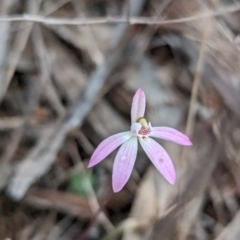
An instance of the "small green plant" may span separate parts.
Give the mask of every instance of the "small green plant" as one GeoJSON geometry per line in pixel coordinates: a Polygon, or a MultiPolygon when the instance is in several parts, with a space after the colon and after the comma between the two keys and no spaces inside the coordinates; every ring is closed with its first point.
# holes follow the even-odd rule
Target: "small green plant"
{"type": "Polygon", "coordinates": [[[95,179],[93,175],[89,173],[78,172],[72,174],[69,179],[68,187],[70,191],[78,195],[87,195],[88,191],[88,188],[89,184],[94,185],[95,183],[95,179]]]}

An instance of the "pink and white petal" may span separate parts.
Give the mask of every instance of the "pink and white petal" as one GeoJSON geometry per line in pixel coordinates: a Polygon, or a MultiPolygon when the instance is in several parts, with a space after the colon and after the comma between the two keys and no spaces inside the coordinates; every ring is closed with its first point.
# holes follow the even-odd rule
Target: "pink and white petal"
{"type": "Polygon", "coordinates": [[[103,160],[112,152],[118,147],[122,144],[128,140],[132,137],[132,133],[129,131],[127,132],[125,132],[119,133],[109,137],[100,143],[96,149],[91,157],[89,162],[88,167],[91,167],[97,164],[103,160]]]}
{"type": "Polygon", "coordinates": [[[176,175],[175,171],[174,166],[171,159],[168,154],[162,146],[154,140],[148,137],[148,138],[143,139],[139,139],[141,145],[144,150],[149,158],[157,169],[170,184],[174,184],[176,179],[176,175]]]}
{"type": "Polygon", "coordinates": [[[134,166],[135,161],[137,156],[138,144],[137,137],[133,137],[130,139],[121,146],[118,152],[114,161],[112,179],[113,192],[119,192],[124,186],[129,179],[134,166]]]}
{"type": "Polygon", "coordinates": [[[140,88],[139,88],[136,92],[133,98],[131,110],[131,121],[132,123],[136,122],[139,118],[144,117],[145,110],[146,104],[146,99],[144,91],[140,88]]]}
{"type": "Polygon", "coordinates": [[[180,145],[191,146],[192,144],[192,143],[189,138],[189,137],[177,130],[169,127],[153,127],[149,136],[158,138],[176,143],[180,145]]]}

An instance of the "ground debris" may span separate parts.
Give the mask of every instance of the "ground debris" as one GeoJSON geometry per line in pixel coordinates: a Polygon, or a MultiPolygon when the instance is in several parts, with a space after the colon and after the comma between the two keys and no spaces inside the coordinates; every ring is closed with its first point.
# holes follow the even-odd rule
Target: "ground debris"
{"type": "Polygon", "coordinates": [[[240,22],[239,1],[229,0],[206,0],[202,1],[172,0],[130,0],[117,1],[95,0],[86,1],[70,0],[1,0],[0,5],[0,198],[0,239],[23,240],[113,240],[117,239],[130,240],[233,240],[240,239],[239,223],[240,213],[240,75],[240,22]],[[91,169],[87,168],[89,158],[96,147],[102,140],[113,134],[130,130],[130,113],[132,96],[139,87],[143,88],[147,97],[147,107],[146,116],[153,126],[169,126],[190,134],[194,145],[189,148],[183,148],[168,142],[160,141],[171,157],[177,170],[177,180],[175,186],[169,185],[155,169],[140,147],[131,178],[121,192],[113,194],[111,183],[114,154],[109,155],[106,160],[91,169]],[[69,24],[48,24],[43,21],[65,21],[69,24]],[[84,20],[94,20],[97,24],[83,25],[84,20]],[[35,20],[28,23],[27,17],[35,20]]]}

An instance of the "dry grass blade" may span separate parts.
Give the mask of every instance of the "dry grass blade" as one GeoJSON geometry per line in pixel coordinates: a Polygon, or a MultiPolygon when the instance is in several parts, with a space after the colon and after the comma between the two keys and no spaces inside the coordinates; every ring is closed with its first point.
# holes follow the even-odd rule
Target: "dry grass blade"
{"type": "Polygon", "coordinates": [[[203,67],[204,63],[204,59],[206,48],[206,44],[208,40],[211,31],[212,25],[211,27],[212,23],[211,24],[212,19],[207,19],[206,23],[206,27],[204,32],[203,35],[201,46],[199,52],[200,50],[199,58],[197,63],[196,72],[194,80],[191,94],[191,98],[190,103],[188,116],[186,126],[186,133],[188,136],[192,136],[193,132],[194,125],[195,121],[195,117],[196,111],[195,112],[196,106],[195,108],[197,98],[198,90],[199,87],[201,82],[203,67]]]}
{"type": "Polygon", "coordinates": [[[53,108],[54,109],[55,109],[59,116],[63,116],[65,113],[65,109],[62,104],[58,95],[58,94],[52,84],[50,76],[50,70],[47,65],[47,59],[46,52],[47,50],[45,46],[40,26],[36,25],[32,33],[33,37],[34,50],[35,50],[37,58],[40,63],[40,88],[42,91],[38,94],[42,95],[42,94],[46,95],[46,96],[53,108]]]}
{"type": "Polygon", "coordinates": [[[222,232],[215,240],[224,240],[226,239],[231,240],[235,240],[240,238],[239,222],[240,220],[240,212],[238,211],[235,216],[233,220],[226,226],[222,232]]]}
{"type": "Polygon", "coordinates": [[[0,130],[5,130],[18,128],[22,126],[24,122],[24,119],[19,117],[14,117],[10,118],[1,118],[0,121],[0,130]]]}
{"type": "Polygon", "coordinates": [[[24,199],[24,203],[25,203],[40,209],[53,209],[58,210],[58,211],[67,213],[69,215],[87,218],[91,216],[92,212],[88,203],[87,199],[84,197],[78,196],[74,194],[70,193],[62,192],[54,190],[36,189],[34,192],[27,194],[25,198],[24,199]]]}
{"type": "MultiPolygon", "coordinates": [[[[99,48],[99,45],[98,45],[96,36],[91,26],[87,26],[86,28],[82,28],[78,27],[78,29],[82,36],[83,36],[89,40],[87,42],[86,40],[84,46],[87,50],[87,51],[93,60],[93,62],[97,65],[101,64],[103,62],[104,58],[103,54],[99,48]]],[[[86,12],[85,5],[84,7],[84,2],[80,2],[76,0],[73,0],[73,4],[79,16],[77,17],[86,17],[84,12],[86,12]]]]}
{"type": "MultiPolygon", "coordinates": [[[[11,24],[9,23],[1,23],[0,26],[0,83],[3,82],[3,78],[5,77],[5,72],[4,65],[6,65],[7,54],[9,46],[10,34],[10,28],[11,24]]],[[[17,0],[15,0],[11,2],[5,0],[1,2],[0,9],[0,15],[8,14],[10,11],[11,13],[14,8],[14,5],[17,5],[17,0]]]]}
{"type": "Polygon", "coordinates": [[[151,230],[151,226],[154,220],[157,216],[158,208],[156,198],[156,191],[154,187],[154,176],[153,169],[152,167],[148,169],[148,170],[145,177],[144,177],[136,195],[136,198],[134,203],[129,217],[135,219],[137,223],[139,220],[139,226],[141,222],[146,221],[146,226],[144,224],[141,230],[139,227],[138,231],[135,231],[136,229],[131,227],[126,228],[124,233],[123,240],[129,240],[127,239],[136,240],[145,239],[147,235],[151,230]],[[143,208],[144,204],[148,208],[143,208]],[[148,221],[149,224],[147,224],[148,221]],[[145,193],[147,192],[148,194],[145,193]]]}
{"type": "Polygon", "coordinates": [[[4,81],[2,80],[4,76],[4,64],[8,47],[9,38],[10,24],[8,23],[1,23],[0,26],[0,59],[0,82],[4,81]]]}
{"type": "Polygon", "coordinates": [[[72,220],[72,218],[70,217],[66,217],[64,218],[51,229],[51,232],[50,232],[45,240],[59,239],[61,238],[63,234],[63,230],[61,229],[66,229],[70,224],[72,220]]]}
{"type": "Polygon", "coordinates": [[[46,46],[48,50],[46,53],[46,60],[48,64],[49,69],[52,73],[55,81],[62,98],[66,98],[67,102],[73,103],[86,86],[86,76],[78,60],[66,46],[52,33],[46,29],[44,29],[43,33],[45,37],[46,42],[46,46]]]}
{"type": "Polygon", "coordinates": [[[44,220],[42,224],[42,225],[39,226],[39,229],[37,229],[35,234],[34,235],[31,239],[32,240],[45,240],[48,234],[51,230],[53,228],[55,219],[56,217],[56,213],[54,212],[50,212],[49,214],[44,220]]]}

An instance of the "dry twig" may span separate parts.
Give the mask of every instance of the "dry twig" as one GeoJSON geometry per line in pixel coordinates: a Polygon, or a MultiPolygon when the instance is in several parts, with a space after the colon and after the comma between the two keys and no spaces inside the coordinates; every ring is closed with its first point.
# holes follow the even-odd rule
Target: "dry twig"
{"type": "Polygon", "coordinates": [[[80,18],[82,19],[76,18],[71,19],[65,18],[52,18],[43,16],[27,14],[22,15],[4,16],[0,16],[0,22],[12,22],[17,21],[42,23],[48,25],[91,25],[111,23],[127,23],[131,25],[141,24],[146,25],[166,25],[180,23],[185,23],[193,21],[197,21],[201,19],[220,16],[225,14],[238,12],[240,9],[240,4],[235,4],[231,6],[219,9],[213,12],[207,12],[192,16],[179,19],[162,20],[158,20],[147,17],[132,17],[128,18],[124,17],[115,17],[91,18],[80,18]]]}

